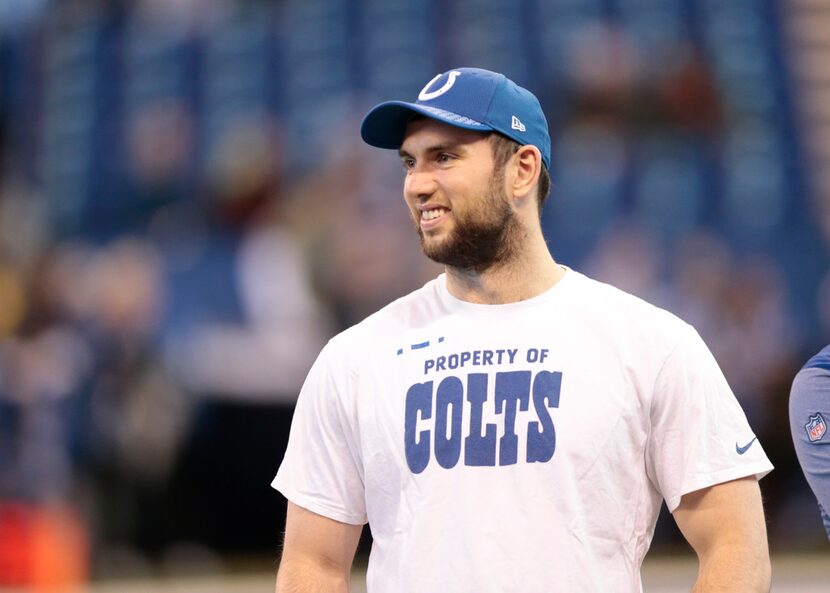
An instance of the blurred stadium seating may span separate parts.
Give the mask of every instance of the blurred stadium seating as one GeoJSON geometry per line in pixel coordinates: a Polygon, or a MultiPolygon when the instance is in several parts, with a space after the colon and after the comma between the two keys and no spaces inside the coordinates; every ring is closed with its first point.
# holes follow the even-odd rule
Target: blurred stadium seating
{"type": "MultiPolygon", "coordinates": [[[[801,362],[830,340],[830,117],[827,85],[830,68],[830,9],[818,0],[295,0],[274,3],[254,0],[7,0],[0,3],[0,500],[43,508],[70,508],[84,525],[95,577],[144,574],[155,564],[182,557],[221,564],[225,556],[274,554],[285,504],[267,487],[283,453],[293,403],[303,376],[326,338],[437,273],[421,255],[399,200],[401,175],[395,157],[362,147],[356,131],[363,111],[379,98],[411,98],[432,75],[451,66],[474,65],[503,71],[541,96],[554,140],[553,187],[543,223],[556,259],[664,306],[696,325],[712,348],[777,469],[763,482],[774,550],[826,547],[814,503],[795,462],[785,422],[789,383],[801,362]]],[[[679,540],[669,521],[662,521],[653,547],[673,551],[679,540]]],[[[0,586],[17,580],[0,557],[0,586]]]]}

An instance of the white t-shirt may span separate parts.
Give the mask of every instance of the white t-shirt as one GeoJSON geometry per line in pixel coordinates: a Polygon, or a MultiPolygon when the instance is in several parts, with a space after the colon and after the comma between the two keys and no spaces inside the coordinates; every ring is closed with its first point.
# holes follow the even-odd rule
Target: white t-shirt
{"type": "Polygon", "coordinates": [[[317,359],[300,394],[285,458],[272,485],[295,504],[341,522],[370,525],[374,541],[367,576],[369,593],[478,592],[569,593],[640,592],[640,566],[650,543],[663,498],[672,512],[685,493],[748,475],[764,476],[772,467],[714,359],[694,329],[671,314],[570,269],[552,289],[527,301],[500,305],[478,305],[459,300],[448,293],[443,275],[332,339],[317,359]]]}

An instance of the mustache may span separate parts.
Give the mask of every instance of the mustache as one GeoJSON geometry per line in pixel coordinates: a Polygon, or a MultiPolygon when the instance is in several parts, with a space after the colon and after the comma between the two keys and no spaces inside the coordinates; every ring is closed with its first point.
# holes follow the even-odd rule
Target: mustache
{"type": "Polygon", "coordinates": [[[522,231],[518,218],[500,193],[504,191],[498,179],[494,177],[489,185],[488,192],[478,200],[477,207],[467,210],[455,208],[452,212],[454,225],[445,238],[431,242],[420,229],[420,214],[411,210],[412,219],[421,242],[422,249],[427,257],[438,263],[460,270],[473,273],[480,273],[509,261],[518,248],[522,231]]]}

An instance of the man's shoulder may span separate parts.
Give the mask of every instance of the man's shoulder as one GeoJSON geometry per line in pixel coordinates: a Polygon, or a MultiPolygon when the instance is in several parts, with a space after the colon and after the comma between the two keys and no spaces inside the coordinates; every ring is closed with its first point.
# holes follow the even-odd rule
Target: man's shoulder
{"type": "Polygon", "coordinates": [[[641,297],[625,291],[612,285],[590,277],[581,273],[575,273],[579,287],[576,300],[594,313],[606,315],[619,324],[656,326],[677,330],[690,327],[687,323],[668,310],[641,297]]]}
{"type": "Polygon", "coordinates": [[[570,305],[573,319],[596,336],[600,336],[607,348],[613,349],[631,359],[648,360],[653,363],[650,368],[659,369],[671,354],[683,345],[692,347],[701,340],[695,328],[670,311],[616,287],[581,274],[577,278],[579,286],[578,290],[573,291],[570,305]]]}

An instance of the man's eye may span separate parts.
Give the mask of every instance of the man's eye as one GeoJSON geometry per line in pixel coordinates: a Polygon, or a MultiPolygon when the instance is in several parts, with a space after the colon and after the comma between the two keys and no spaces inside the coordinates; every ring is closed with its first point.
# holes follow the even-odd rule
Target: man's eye
{"type": "Polygon", "coordinates": [[[405,170],[409,170],[413,168],[415,163],[414,159],[408,158],[410,159],[402,159],[402,164],[405,170]]]}
{"type": "Polygon", "coordinates": [[[450,161],[454,158],[451,154],[447,153],[440,153],[437,158],[438,163],[445,163],[450,161]]]}

